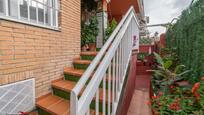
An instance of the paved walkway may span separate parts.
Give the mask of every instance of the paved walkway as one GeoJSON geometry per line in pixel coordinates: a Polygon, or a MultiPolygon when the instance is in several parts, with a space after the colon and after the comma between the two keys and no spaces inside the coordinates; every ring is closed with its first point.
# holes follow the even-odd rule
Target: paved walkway
{"type": "Polygon", "coordinates": [[[128,110],[128,114],[126,115],[153,115],[151,114],[151,110],[150,108],[147,104],[147,103],[149,99],[149,94],[150,80],[151,76],[150,74],[146,74],[144,75],[137,75],[136,78],[136,85],[134,93],[131,101],[130,106],[128,110]]]}

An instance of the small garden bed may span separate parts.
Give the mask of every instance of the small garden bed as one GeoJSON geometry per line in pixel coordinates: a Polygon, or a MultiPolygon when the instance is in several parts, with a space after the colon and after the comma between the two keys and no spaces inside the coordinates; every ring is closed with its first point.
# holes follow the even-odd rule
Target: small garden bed
{"type": "Polygon", "coordinates": [[[192,71],[186,69],[185,66],[180,64],[176,54],[173,49],[169,50],[163,50],[166,52],[161,54],[163,55],[161,56],[155,52],[154,55],[157,63],[154,67],[154,70],[150,70],[154,73],[151,81],[154,94],[152,95],[151,99],[148,103],[151,107],[154,114],[157,115],[204,115],[204,77],[198,78],[200,82],[191,82],[190,78],[186,77],[186,74],[188,74],[192,71]]]}

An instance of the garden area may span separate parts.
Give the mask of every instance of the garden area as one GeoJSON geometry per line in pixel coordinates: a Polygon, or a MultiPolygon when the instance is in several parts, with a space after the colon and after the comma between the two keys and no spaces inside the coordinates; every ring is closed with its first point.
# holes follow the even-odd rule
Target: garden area
{"type": "MultiPolygon", "coordinates": [[[[155,62],[152,66],[152,70],[149,71],[153,72],[151,81],[151,85],[153,92],[150,100],[147,104],[151,107],[154,114],[157,115],[204,115],[204,0],[198,0],[192,4],[187,9],[183,11],[177,22],[169,27],[166,36],[166,48],[161,48],[159,52],[151,54],[155,57],[155,62]]],[[[144,59],[144,54],[140,55],[140,59],[144,59]]]]}

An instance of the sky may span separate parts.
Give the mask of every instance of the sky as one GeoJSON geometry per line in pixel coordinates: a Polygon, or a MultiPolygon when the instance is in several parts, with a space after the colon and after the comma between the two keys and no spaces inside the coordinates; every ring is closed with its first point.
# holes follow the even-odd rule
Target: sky
{"type": "MultiPolygon", "coordinates": [[[[145,15],[150,17],[150,23],[147,25],[156,24],[171,22],[172,19],[174,18],[178,18],[178,16],[180,16],[182,11],[188,7],[191,3],[192,0],[144,0],[145,15]]],[[[152,28],[148,28],[150,32],[150,35],[152,35],[156,32],[163,33],[167,30],[166,29],[162,27],[156,27],[152,28]]]]}

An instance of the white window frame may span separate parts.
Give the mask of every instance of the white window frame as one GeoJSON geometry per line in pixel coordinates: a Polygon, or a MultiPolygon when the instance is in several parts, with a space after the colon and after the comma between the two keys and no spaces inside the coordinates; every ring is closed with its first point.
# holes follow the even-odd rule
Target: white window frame
{"type": "MultiPolygon", "coordinates": [[[[8,0],[5,0],[5,11],[4,13],[0,13],[0,19],[11,21],[12,21],[25,24],[39,27],[50,29],[59,30],[59,22],[58,15],[60,11],[59,0],[50,0],[52,4],[52,1],[55,2],[55,6],[51,6],[51,7],[46,4],[40,2],[36,0],[27,0],[27,4],[28,8],[27,10],[28,14],[28,18],[26,19],[21,17],[20,14],[20,6],[17,7],[19,8],[15,10],[18,10],[18,17],[15,17],[9,16],[9,9],[8,0]],[[43,5],[44,17],[44,21],[43,23],[39,23],[38,20],[39,20],[38,17],[38,7],[37,7],[38,5],[36,7],[36,22],[35,22],[31,19],[30,18],[30,3],[31,1],[35,1],[38,4],[39,4],[43,5]],[[52,10],[50,10],[51,23],[50,25],[46,23],[46,20],[45,15],[46,17],[45,8],[48,7],[52,10]],[[53,17],[53,11],[56,11],[56,17],[53,17]],[[53,18],[55,18],[56,22],[56,24],[53,23],[53,18]]],[[[17,0],[19,1],[21,0],[17,0]]]]}

